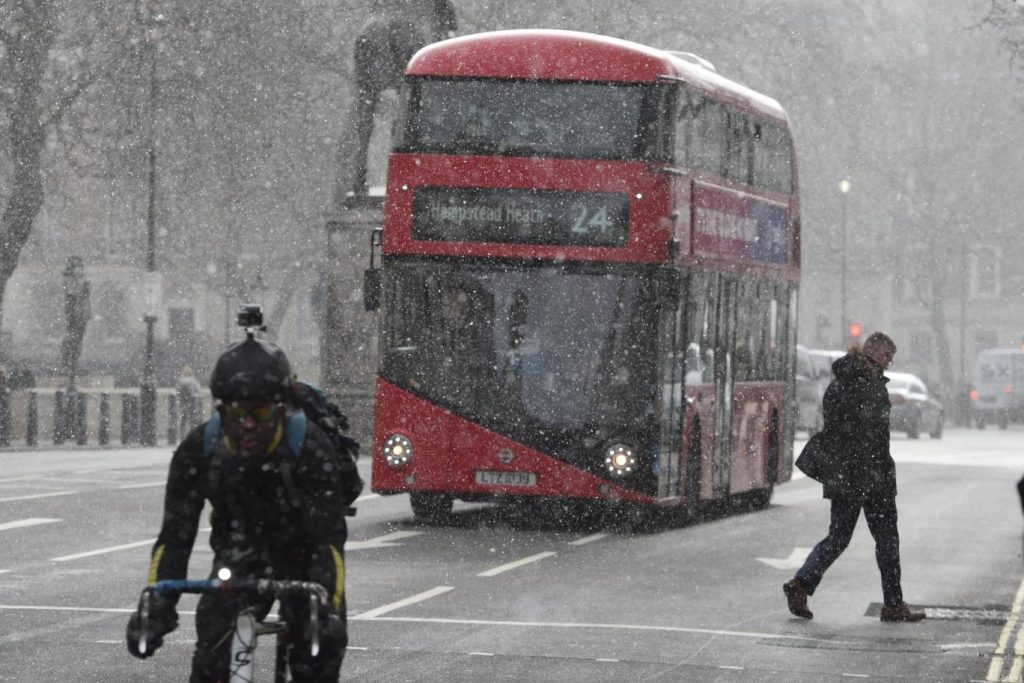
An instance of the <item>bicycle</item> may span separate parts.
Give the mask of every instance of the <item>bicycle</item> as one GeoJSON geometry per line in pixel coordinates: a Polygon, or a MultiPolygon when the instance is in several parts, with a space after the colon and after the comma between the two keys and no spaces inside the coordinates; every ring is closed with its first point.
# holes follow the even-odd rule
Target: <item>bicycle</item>
{"type": "MultiPolygon", "coordinates": [[[[277,599],[303,593],[308,594],[310,601],[310,652],[315,658],[319,653],[319,616],[320,606],[328,603],[328,593],[320,583],[303,581],[262,579],[247,581],[233,581],[229,579],[205,579],[199,580],[181,579],[159,581],[144,589],[139,607],[140,622],[143,635],[147,630],[150,602],[152,594],[210,593],[214,592],[251,591],[277,599]]],[[[288,683],[287,655],[289,646],[286,621],[261,621],[256,618],[252,608],[248,607],[240,611],[236,617],[232,636],[229,683],[252,683],[256,643],[259,636],[276,635],[275,683],[288,683]]],[[[146,635],[139,639],[139,651],[145,653],[147,648],[146,635]]]]}

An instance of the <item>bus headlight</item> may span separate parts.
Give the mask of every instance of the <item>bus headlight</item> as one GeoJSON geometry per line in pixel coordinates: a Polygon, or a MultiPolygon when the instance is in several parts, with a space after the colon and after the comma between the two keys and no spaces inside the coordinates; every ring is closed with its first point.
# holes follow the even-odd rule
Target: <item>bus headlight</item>
{"type": "Polygon", "coordinates": [[[408,438],[400,434],[394,434],[387,439],[383,447],[383,452],[386,462],[389,466],[397,469],[406,466],[412,458],[413,452],[412,444],[408,438]]]}
{"type": "Polygon", "coordinates": [[[605,448],[605,464],[607,469],[610,474],[620,477],[624,477],[632,474],[636,467],[636,458],[632,448],[623,444],[615,444],[605,448]]]}

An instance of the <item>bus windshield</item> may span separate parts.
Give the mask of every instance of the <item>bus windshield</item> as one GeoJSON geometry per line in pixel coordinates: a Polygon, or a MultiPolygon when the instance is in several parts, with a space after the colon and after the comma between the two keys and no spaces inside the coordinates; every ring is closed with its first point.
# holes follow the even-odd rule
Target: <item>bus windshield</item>
{"type": "Polygon", "coordinates": [[[435,263],[428,269],[410,265],[392,268],[390,328],[386,331],[381,373],[385,379],[467,418],[512,437],[558,433],[592,434],[595,428],[637,429],[654,414],[656,364],[654,321],[654,287],[649,279],[627,274],[591,274],[559,265],[518,271],[453,269],[441,272],[435,263]]]}
{"type": "Polygon", "coordinates": [[[395,151],[472,155],[536,156],[569,158],[654,160],[663,156],[658,150],[657,111],[664,89],[656,85],[642,84],[480,79],[411,78],[407,83],[402,136],[395,151]]]}

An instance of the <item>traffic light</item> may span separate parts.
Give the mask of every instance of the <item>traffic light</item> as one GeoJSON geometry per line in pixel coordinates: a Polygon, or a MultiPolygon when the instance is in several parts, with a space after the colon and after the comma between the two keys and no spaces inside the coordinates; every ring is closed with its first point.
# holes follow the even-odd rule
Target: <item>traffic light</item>
{"type": "Polygon", "coordinates": [[[855,341],[859,340],[862,334],[862,326],[858,323],[851,323],[848,329],[850,338],[855,341]]]}

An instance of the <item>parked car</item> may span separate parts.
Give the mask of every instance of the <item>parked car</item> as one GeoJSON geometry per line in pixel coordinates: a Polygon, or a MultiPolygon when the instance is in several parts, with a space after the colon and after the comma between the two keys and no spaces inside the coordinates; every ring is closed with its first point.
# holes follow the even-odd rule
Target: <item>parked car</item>
{"type": "Polygon", "coordinates": [[[885,372],[888,379],[887,388],[891,404],[891,431],[905,431],[909,439],[918,439],[921,432],[927,432],[933,440],[941,438],[943,430],[943,406],[929,391],[923,381],[913,373],[885,372]]]}
{"type": "Polygon", "coordinates": [[[842,356],[843,352],[808,349],[798,345],[797,352],[796,387],[798,413],[796,429],[806,431],[810,437],[823,428],[822,400],[825,390],[832,378],[831,365],[835,359],[842,356]]]}

